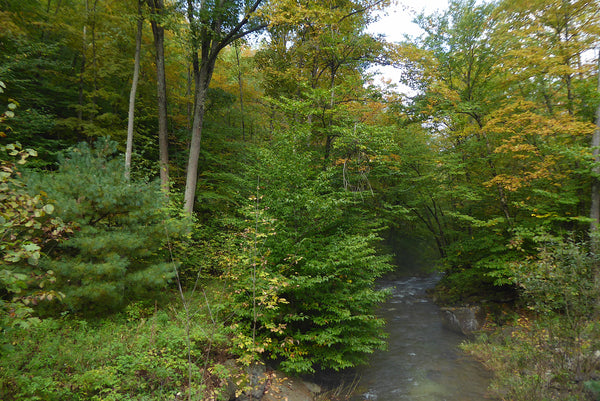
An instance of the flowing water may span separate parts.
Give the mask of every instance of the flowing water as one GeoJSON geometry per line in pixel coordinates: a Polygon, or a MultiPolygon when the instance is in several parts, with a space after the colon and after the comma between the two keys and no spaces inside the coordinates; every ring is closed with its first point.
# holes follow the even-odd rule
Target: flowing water
{"type": "Polygon", "coordinates": [[[439,308],[427,296],[426,291],[434,286],[437,280],[435,276],[427,277],[404,277],[389,282],[384,286],[393,288],[393,294],[382,308],[380,314],[387,321],[388,341],[388,349],[373,355],[369,365],[359,370],[359,379],[358,394],[353,400],[402,401],[479,401],[486,400],[486,389],[489,384],[490,376],[480,364],[464,355],[458,347],[465,338],[442,327],[439,308]]]}

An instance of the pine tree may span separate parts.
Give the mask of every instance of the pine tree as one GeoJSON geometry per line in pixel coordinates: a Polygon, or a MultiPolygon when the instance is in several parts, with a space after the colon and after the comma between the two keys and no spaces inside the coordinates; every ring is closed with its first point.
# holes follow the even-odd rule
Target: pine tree
{"type": "Polygon", "coordinates": [[[165,286],[174,274],[171,264],[166,262],[160,250],[172,228],[162,210],[164,199],[159,193],[158,183],[128,181],[123,172],[123,161],[116,154],[116,143],[106,139],[100,139],[93,148],[83,143],[61,156],[59,169],[56,173],[31,177],[33,185],[44,189],[57,205],[57,214],[66,221],[73,221],[78,227],[76,233],[62,245],[52,261],[46,262],[46,267],[56,272],[57,286],[66,296],[65,301],[69,308],[76,311],[94,312],[116,310],[129,300],[165,286]]]}

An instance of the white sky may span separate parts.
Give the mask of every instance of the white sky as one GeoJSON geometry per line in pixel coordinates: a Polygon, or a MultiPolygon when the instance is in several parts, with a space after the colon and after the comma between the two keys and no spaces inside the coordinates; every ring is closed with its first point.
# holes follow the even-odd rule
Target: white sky
{"type": "MultiPolygon", "coordinates": [[[[416,15],[421,13],[430,14],[440,9],[446,9],[448,6],[448,0],[397,0],[395,5],[391,6],[386,13],[382,15],[379,21],[371,25],[368,30],[373,33],[378,34],[384,34],[389,42],[398,42],[403,40],[405,34],[413,35],[417,35],[421,32],[417,25],[412,22],[416,15]]],[[[391,79],[393,83],[397,83],[399,79],[400,74],[398,70],[390,66],[391,67],[377,67],[376,70],[383,78],[391,79]]]]}

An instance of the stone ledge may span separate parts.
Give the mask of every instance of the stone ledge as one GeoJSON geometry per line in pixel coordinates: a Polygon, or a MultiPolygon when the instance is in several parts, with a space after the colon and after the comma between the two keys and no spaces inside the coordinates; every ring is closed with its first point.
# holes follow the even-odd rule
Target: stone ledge
{"type": "Polygon", "coordinates": [[[486,318],[485,311],[479,306],[465,306],[463,307],[444,307],[440,308],[442,315],[442,323],[445,328],[454,332],[467,336],[471,336],[484,326],[486,318]]]}

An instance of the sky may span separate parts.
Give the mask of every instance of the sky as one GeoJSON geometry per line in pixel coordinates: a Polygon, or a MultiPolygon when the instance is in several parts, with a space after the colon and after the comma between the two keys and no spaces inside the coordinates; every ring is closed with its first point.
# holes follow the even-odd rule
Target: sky
{"type": "Polygon", "coordinates": [[[391,6],[387,11],[386,15],[382,15],[379,21],[369,27],[369,31],[386,35],[389,41],[398,41],[402,40],[404,34],[419,34],[419,28],[412,21],[416,15],[424,11],[427,15],[441,9],[446,9],[448,6],[448,0],[396,0],[396,4],[391,6]]]}
{"type": "MultiPolygon", "coordinates": [[[[440,9],[446,9],[448,6],[448,0],[397,0],[396,4],[391,6],[385,14],[381,15],[379,21],[369,26],[369,31],[378,34],[384,34],[389,42],[398,42],[404,39],[404,34],[417,35],[421,32],[417,25],[412,22],[415,16],[423,12],[430,14],[440,9]]],[[[400,75],[399,71],[390,66],[388,67],[378,67],[375,69],[383,78],[392,80],[392,82],[397,83],[400,75]]]]}

